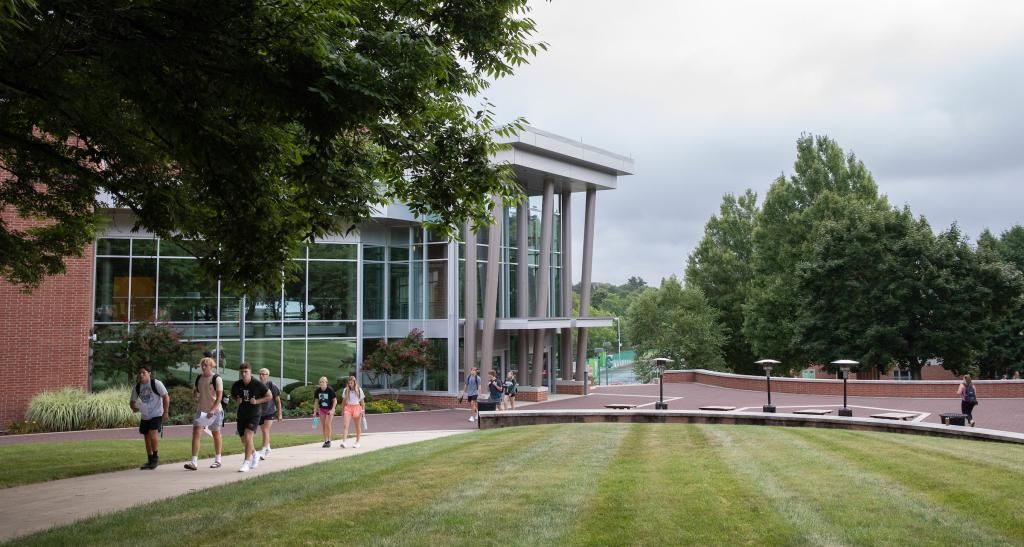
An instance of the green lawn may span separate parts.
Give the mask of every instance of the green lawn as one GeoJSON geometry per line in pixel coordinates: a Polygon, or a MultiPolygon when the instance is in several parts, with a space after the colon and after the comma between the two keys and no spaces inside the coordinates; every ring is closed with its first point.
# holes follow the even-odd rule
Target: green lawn
{"type": "MultiPolygon", "coordinates": [[[[78,441],[71,443],[36,443],[0,446],[0,461],[4,462],[5,472],[0,474],[0,488],[126,469],[134,469],[146,462],[144,443],[140,436],[132,440],[102,440],[78,441]]],[[[161,439],[159,449],[161,464],[180,464],[191,457],[191,439],[161,439]]],[[[320,441],[319,433],[304,434],[272,434],[272,446],[276,448],[320,441]]],[[[224,434],[223,455],[242,453],[241,441],[234,433],[234,424],[230,423],[230,434],[224,434]]],[[[211,437],[204,435],[201,444],[200,458],[214,457],[213,441],[211,437]]],[[[261,438],[258,432],[255,439],[256,448],[261,447],[261,438]]]]}
{"type": "Polygon", "coordinates": [[[750,426],[595,424],[544,426],[484,431],[389,449],[266,476],[87,521],[21,540],[26,544],[192,545],[256,543],[255,537],[226,532],[225,523],[242,517],[260,544],[436,545],[467,544],[492,545],[1024,545],[1022,446],[867,432],[750,426]]]}

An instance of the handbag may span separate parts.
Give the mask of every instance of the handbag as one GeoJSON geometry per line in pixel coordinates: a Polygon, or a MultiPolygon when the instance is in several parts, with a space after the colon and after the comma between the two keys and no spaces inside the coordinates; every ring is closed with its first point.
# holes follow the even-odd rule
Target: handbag
{"type": "Polygon", "coordinates": [[[363,431],[367,431],[368,429],[367,425],[367,421],[365,413],[361,415],[361,430],[363,431]]]}

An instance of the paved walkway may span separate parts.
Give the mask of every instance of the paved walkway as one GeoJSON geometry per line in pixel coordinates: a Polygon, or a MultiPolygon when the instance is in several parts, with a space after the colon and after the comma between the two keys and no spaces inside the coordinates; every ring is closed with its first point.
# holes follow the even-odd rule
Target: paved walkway
{"type": "Polygon", "coordinates": [[[101,514],[122,510],[145,503],[179,496],[191,492],[324,461],[348,457],[389,447],[464,433],[464,431],[421,431],[397,433],[373,433],[364,435],[360,449],[322,448],[320,443],[275,449],[269,458],[261,462],[258,468],[247,473],[237,472],[244,458],[240,454],[223,457],[223,467],[215,470],[209,468],[212,458],[200,460],[198,472],[184,471],[182,462],[164,465],[153,471],[130,470],[99,474],[3,489],[0,498],[0,542],[101,514]]]}

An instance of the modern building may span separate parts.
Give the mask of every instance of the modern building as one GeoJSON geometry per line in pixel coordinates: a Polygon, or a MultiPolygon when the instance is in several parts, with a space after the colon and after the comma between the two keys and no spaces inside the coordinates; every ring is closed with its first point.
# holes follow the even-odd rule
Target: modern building
{"type": "MultiPolygon", "coordinates": [[[[0,364],[6,389],[0,391],[0,428],[18,418],[34,393],[67,385],[87,388],[91,383],[88,342],[91,334],[103,336],[127,330],[144,320],[173,324],[185,340],[223,351],[228,377],[241,359],[268,369],[282,381],[316,382],[321,375],[333,379],[356,371],[364,387],[401,389],[404,398],[452,406],[469,366],[519,371],[522,399],[545,399],[550,389],[566,392],[582,391],[587,327],[610,326],[613,319],[572,316],[572,278],[582,277],[582,310],[589,307],[597,191],[616,189],[619,177],[632,174],[634,160],[530,127],[510,140],[494,161],[510,163],[527,197],[520,203],[495,203],[495,225],[477,230],[465,225],[461,242],[450,242],[431,233],[401,204],[388,205],[351,234],[315,241],[293,258],[301,275],[278,292],[242,298],[201,277],[196,260],[176,244],[131,229],[135,221],[129,210],[111,209],[107,230],[81,258],[68,260],[68,274],[51,278],[31,295],[0,281],[0,364]],[[413,329],[423,330],[437,359],[437,367],[409,378],[378,377],[359,368],[381,339],[403,338],[413,329]],[[575,195],[584,203],[583,257],[572,258],[572,200],[575,195]],[[573,347],[574,329],[580,340],[573,347]]],[[[10,224],[19,220],[8,212],[3,218],[10,224]]]]}

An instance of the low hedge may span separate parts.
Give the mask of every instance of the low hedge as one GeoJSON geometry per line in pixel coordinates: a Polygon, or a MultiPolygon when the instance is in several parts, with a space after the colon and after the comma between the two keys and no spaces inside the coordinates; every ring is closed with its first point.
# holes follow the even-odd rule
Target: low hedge
{"type": "Polygon", "coordinates": [[[283,392],[290,394],[294,389],[306,385],[305,382],[298,381],[296,382],[292,382],[285,385],[281,388],[283,392]]]}
{"type": "Polygon", "coordinates": [[[138,415],[132,411],[128,403],[133,387],[120,386],[106,389],[100,392],[90,394],[76,388],[66,388],[56,391],[41,392],[31,399],[25,414],[25,423],[31,424],[31,429],[42,432],[72,431],[77,430],[128,427],[138,424],[138,415]]]}
{"type": "Polygon", "coordinates": [[[295,388],[291,393],[286,405],[289,408],[297,408],[304,402],[313,400],[313,393],[317,386],[308,385],[295,388]]]}
{"type": "Polygon", "coordinates": [[[404,411],[404,407],[401,402],[385,399],[377,400],[366,403],[366,412],[369,414],[375,414],[396,412],[400,412],[404,411]]]}

